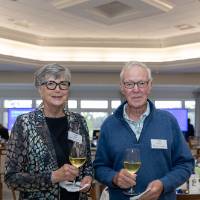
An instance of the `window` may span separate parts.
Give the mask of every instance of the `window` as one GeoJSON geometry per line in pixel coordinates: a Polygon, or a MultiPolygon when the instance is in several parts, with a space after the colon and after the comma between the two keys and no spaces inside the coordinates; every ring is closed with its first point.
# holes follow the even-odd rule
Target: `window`
{"type": "Polygon", "coordinates": [[[195,101],[193,100],[189,101],[185,101],[185,108],[190,109],[195,109],[195,101]]]}
{"type": "Polygon", "coordinates": [[[42,100],[36,100],[36,107],[38,107],[42,102],[42,100]]]}
{"type": "MultiPolygon", "coordinates": [[[[101,126],[106,117],[110,114],[121,104],[121,100],[116,98],[110,98],[104,99],[100,98],[102,99],[72,99],[68,100],[68,106],[70,111],[81,113],[85,118],[86,119],[89,130],[90,136],[92,137],[93,130],[98,129],[100,129],[101,126]]],[[[2,104],[1,109],[2,121],[4,125],[8,126],[8,109],[6,108],[31,108],[36,106],[37,107],[41,104],[42,100],[38,98],[37,100],[30,100],[6,99],[2,101],[1,106],[2,104]]],[[[165,108],[163,109],[172,108],[184,108],[188,109],[188,116],[191,120],[191,124],[195,125],[195,101],[194,99],[188,100],[180,100],[174,99],[176,100],[156,100],[155,103],[156,108],[165,108]]]]}
{"type": "Polygon", "coordinates": [[[119,100],[112,100],[111,103],[111,107],[112,109],[116,109],[121,103],[121,101],[119,100]]]}
{"type": "Polygon", "coordinates": [[[4,108],[31,108],[32,106],[32,100],[4,100],[4,108]]]}
{"type": "Polygon", "coordinates": [[[81,100],[81,108],[85,108],[90,109],[88,108],[93,109],[107,109],[108,107],[108,101],[106,100],[81,100]]]}
{"type": "Polygon", "coordinates": [[[77,100],[68,100],[68,108],[76,109],[77,107],[77,100]]]}
{"type": "Polygon", "coordinates": [[[88,126],[90,137],[91,138],[92,138],[92,134],[94,129],[100,129],[100,127],[103,122],[108,115],[108,113],[106,112],[81,112],[81,113],[85,118],[88,126]]]}
{"type": "Polygon", "coordinates": [[[182,102],[180,101],[155,101],[155,107],[158,108],[182,108],[182,102]]]}
{"type": "MultiPolygon", "coordinates": [[[[69,108],[73,108],[73,109],[77,108],[77,100],[68,100],[68,106],[69,108]]],[[[36,100],[36,107],[38,107],[42,102],[42,100],[36,100]]]]}

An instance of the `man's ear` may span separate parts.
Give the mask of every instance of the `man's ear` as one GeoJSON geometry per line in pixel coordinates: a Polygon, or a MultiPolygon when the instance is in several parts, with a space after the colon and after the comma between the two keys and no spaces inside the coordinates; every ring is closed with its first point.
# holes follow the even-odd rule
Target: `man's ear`
{"type": "Polygon", "coordinates": [[[150,81],[149,85],[150,91],[152,88],[152,81],[150,81]]]}
{"type": "Polygon", "coordinates": [[[123,95],[124,95],[124,92],[123,87],[121,81],[120,84],[120,90],[123,95]]]}
{"type": "Polygon", "coordinates": [[[148,85],[148,96],[151,92],[152,88],[152,81],[150,81],[148,85]]]}

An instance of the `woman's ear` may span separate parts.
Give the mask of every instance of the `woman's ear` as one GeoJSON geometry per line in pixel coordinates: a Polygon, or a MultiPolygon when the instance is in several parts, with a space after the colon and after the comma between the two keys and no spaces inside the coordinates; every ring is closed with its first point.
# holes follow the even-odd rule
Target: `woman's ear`
{"type": "Polygon", "coordinates": [[[41,87],[38,87],[38,94],[39,92],[41,99],[43,95],[42,96],[42,91],[41,87]]]}

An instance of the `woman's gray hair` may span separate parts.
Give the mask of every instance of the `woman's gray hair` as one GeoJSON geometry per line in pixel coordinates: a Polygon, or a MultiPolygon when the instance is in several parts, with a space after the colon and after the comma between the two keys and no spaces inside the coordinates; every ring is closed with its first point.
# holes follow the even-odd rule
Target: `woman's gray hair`
{"type": "Polygon", "coordinates": [[[37,70],[34,74],[34,83],[35,87],[36,87],[40,86],[43,82],[45,82],[48,77],[52,77],[56,79],[60,78],[60,77],[64,76],[65,80],[71,82],[71,73],[69,69],[60,65],[56,64],[48,64],[46,65],[45,65],[41,68],[37,70]]]}
{"type": "Polygon", "coordinates": [[[151,82],[152,78],[151,69],[144,63],[136,61],[131,61],[127,63],[123,66],[123,67],[120,74],[120,81],[123,81],[123,78],[125,70],[130,69],[133,67],[138,66],[136,67],[140,67],[146,70],[148,74],[148,78],[151,82]]]}

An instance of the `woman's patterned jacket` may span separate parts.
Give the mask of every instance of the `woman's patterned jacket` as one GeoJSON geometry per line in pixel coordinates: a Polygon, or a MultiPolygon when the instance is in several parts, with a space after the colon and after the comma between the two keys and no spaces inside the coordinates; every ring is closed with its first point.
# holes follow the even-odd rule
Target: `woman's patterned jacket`
{"type": "MultiPolygon", "coordinates": [[[[51,179],[51,172],[59,168],[56,160],[56,156],[52,141],[50,135],[45,119],[42,108],[39,108],[34,111],[26,114],[20,115],[17,119],[14,125],[11,133],[11,137],[8,143],[8,149],[6,162],[5,169],[5,181],[9,187],[13,188],[20,191],[20,195],[19,199],[22,200],[38,199],[41,200],[59,200],[59,184],[52,184],[51,179]]],[[[71,131],[81,135],[86,136],[87,144],[87,160],[84,166],[80,170],[79,180],[84,176],[93,176],[93,170],[91,158],[90,145],[88,130],[85,120],[82,116],[76,113],[65,111],[65,115],[67,116],[69,128],[69,131],[71,131]]],[[[87,199],[86,194],[80,193],[80,199],[87,199]]]]}

